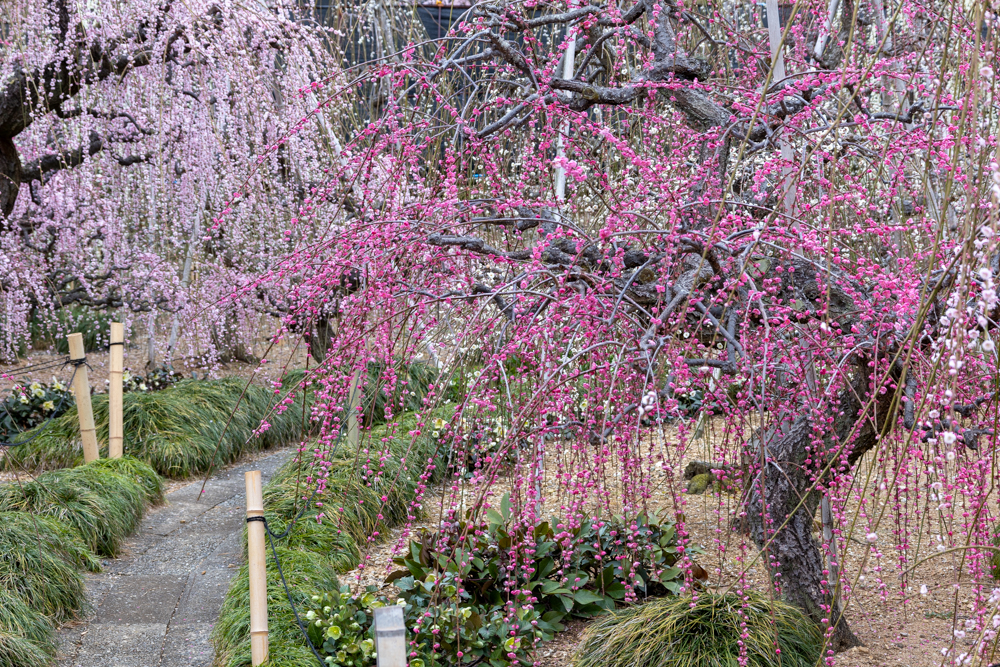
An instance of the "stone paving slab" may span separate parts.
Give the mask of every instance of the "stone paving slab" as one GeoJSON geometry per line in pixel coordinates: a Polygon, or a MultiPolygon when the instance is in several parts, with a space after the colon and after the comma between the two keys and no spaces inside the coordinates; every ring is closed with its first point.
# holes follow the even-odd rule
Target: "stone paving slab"
{"type": "Polygon", "coordinates": [[[284,450],[253,462],[225,470],[210,480],[203,495],[200,480],[169,493],[166,506],[152,509],[126,547],[123,558],[104,561],[104,572],[87,577],[88,598],[95,611],[86,622],[60,628],[60,667],[210,667],[215,654],[209,637],[230,582],[243,562],[241,536],[245,511],[244,471],[261,470],[265,482],[292,454],[292,450],[284,450]]]}

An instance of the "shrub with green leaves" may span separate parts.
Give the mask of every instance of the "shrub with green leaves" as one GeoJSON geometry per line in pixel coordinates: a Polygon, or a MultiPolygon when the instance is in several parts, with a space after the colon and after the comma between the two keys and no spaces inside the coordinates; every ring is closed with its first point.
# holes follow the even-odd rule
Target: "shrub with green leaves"
{"type": "Polygon", "coordinates": [[[697,598],[680,596],[657,599],[617,611],[590,626],[574,659],[575,667],[721,667],[812,667],[819,664],[822,656],[823,638],[818,628],[795,607],[756,593],[728,594],[699,593],[697,598]]]}
{"type": "Polygon", "coordinates": [[[348,586],[312,598],[313,606],[306,614],[311,642],[326,656],[325,660],[329,667],[370,667],[376,664],[373,630],[374,609],[396,604],[403,607],[406,624],[412,631],[410,638],[411,656],[408,662],[410,667],[429,667],[485,661],[494,665],[531,665],[530,656],[533,646],[543,635],[531,622],[538,621],[539,615],[530,611],[518,614],[510,621],[499,613],[482,617],[473,605],[457,603],[457,589],[453,583],[441,586],[431,574],[425,582],[421,582],[401,598],[393,600],[375,594],[377,587],[368,587],[362,596],[352,596],[348,586]],[[428,604],[434,598],[438,604],[428,604]]]}
{"type": "Polygon", "coordinates": [[[388,580],[401,588],[438,572],[460,578],[469,600],[477,604],[522,606],[529,604],[538,609],[557,612],[548,622],[557,630],[565,617],[588,618],[614,609],[618,603],[679,592],[684,573],[675,565],[680,558],[675,529],[670,523],[643,513],[632,518],[588,519],[573,528],[555,520],[527,528],[514,525],[509,498],[505,495],[498,509],[487,509],[485,522],[457,522],[443,532],[423,532],[419,540],[411,543],[409,555],[394,560],[405,569],[390,574],[388,580]]]}
{"type": "Polygon", "coordinates": [[[10,393],[0,404],[0,441],[8,441],[18,434],[31,429],[50,419],[58,417],[76,405],[71,389],[54,378],[52,383],[32,382],[13,386],[10,393]]]}
{"type": "Polygon", "coordinates": [[[647,596],[679,592],[683,573],[674,565],[679,558],[674,527],[641,514],[631,520],[587,521],[572,529],[554,522],[542,522],[529,529],[514,526],[509,500],[505,496],[498,510],[488,509],[486,522],[460,522],[441,532],[426,532],[409,544],[409,554],[394,561],[405,568],[386,578],[399,589],[399,601],[375,596],[373,588],[359,598],[350,596],[347,588],[313,597],[315,604],[309,615],[311,636],[316,646],[321,645],[331,667],[367,667],[375,662],[366,650],[373,609],[390,604],[403,604],[412,652],[411,667],[446,667],[481,662],[493,665],[533,665],[533,650],[539,642],[551,640],[567,618],[591,618],[615,609],[617,605],[647,596]]]}
{"type": "Polygon", "coordinates": [[[349,586],[343,586],[338,589],[311,597],[312,607],[304,616],[308,624],[308,634],[314,646],[327,655],[326,662],[332,667],[367,667],[375,662],[375,648],[372,630],[375,609],[386,606],[388,601],[384,596],[377,596],[373,587],[369,587],[361,597],[351,596],[349,586]]]}

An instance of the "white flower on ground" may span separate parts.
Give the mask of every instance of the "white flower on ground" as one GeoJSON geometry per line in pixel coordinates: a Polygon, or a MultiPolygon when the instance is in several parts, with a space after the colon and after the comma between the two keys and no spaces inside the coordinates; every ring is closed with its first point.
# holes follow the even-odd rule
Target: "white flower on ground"
{"type": "Polygon", "coordinates": [[[928,594],[928,589],[926,585],[921,585],[920,590],[920,595],[926,597],[928,594]]]}

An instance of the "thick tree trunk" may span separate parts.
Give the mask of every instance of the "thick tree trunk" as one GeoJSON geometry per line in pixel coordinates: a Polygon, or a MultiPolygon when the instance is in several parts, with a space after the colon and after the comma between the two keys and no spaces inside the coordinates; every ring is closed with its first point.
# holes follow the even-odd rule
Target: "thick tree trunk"
{"type": "Polygon", "coordinates": [[[310,353],[315,360],[320,363],[324,362],[329,351],[332,338],[336,331],[336,325],[332,320],[321,316],[317,316],[314,331],[309,337],[308,341],[310,353]]]}
{"type": "MultiPolygon", "coordinates": [[[[21,181],[22,166],[19,154],[12,140],[8,137],[0,136],[0,217],[7,218],[13,210],[18,194],[21,181]]],[[[0,227],[7,226],[0,223],[0,227]]]]}
{"type": "Polygon", "coordinates": [[[831,623],[836,625],[830,643],[834,651],[841,651],[861,644],[837,609],[833,609],[835,582],[827,582],[820,547],[812,532],[815,514],[821,499],[820,493],[810,490],[814,483],[804,466],[804,447],[809,444],[812,433],[809,419],[800,416],[784,434],[774,431],[764,436],[767,459],[754,479],[747,510],[752,539],[764,553],[774,583],[786,601],[798,607],[825,630],[831,623]]]}
{"type": "MultiPolygon", "coordinates": [[[[758,548],[762,550],[774,583],[783,598],[798,607],[825,630],[833,625],[830,647],[838,652],[861,644],[839,609],[834,609],[834,593],[837,583],[824,574],[824,559],[812,529],[822,495],[815,488],[817,475],[827,462],[816,462],[816,452],[806,449],[817,441],[812,419],[805,414],[783,424],[758,431],[753,438],[751,449],[757,456],[757,474],[752,478],[747,501],[747,518],[752,538],[758,548]]],[[[828,457],[840,460],[842,443],[849,441],[846,460],[851,467],[878,442],[876,437],[890,417],[894,394],[890,390],[881,395],[863,420],[859,414],[871,393],[868,359],[863,359],[850,386],[841,391],[837,402],[826,407],[837,415],[832,432],[825,439],[828,457]]],[[[893,380],[897,381],[900,373],[893,373],[893,380]]],[[[831,471],[827,479],[837,474],[831,471]]]]}
{"type": "Polygon", "coordinates": [[[225,321],[221,326],[212,327],[211,332],[212,341],[220,362],[227,363],[235,361],[251,364],[259,363],[259,360],[246,345],[239,336],[240,326],[235,309],[230,307],[226,314],[225,321]]]}

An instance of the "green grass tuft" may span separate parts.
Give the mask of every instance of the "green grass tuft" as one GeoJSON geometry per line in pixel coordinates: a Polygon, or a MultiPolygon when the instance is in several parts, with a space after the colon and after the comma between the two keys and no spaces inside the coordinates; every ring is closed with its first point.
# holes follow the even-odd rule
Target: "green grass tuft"
{"type": "Polygon", "coordinates": [[[125,539],[139,526],[145,508],[147,492],[134,478],[114,472],[105,464],[91,465],[43,473],[36,480],[0,486],[0,511],[21,511],[55,518],[76,529],[89,549],[102,556],[109,557],[117,556],[125,539]]]}
{"type": "Polygon", "coordinates": [[[823,638],[818,628],[796,608],[779,601],[773,602],[761,594],[750,593],[745,598],[737,595],[701,593],[696,601],[686,596],[666,597],[623,609],[601,619],[588,628],[582,645],[574,658],[575,667],[737,667],[740,663],[739,641],[745,624],[746,665],[753,667],[812,667],[819,663],[822,653],[823,638]]]}
{"type": "Polygon", "coordinates": [[[0,667],[46,667],[51,664],[56,654],[55,628],[47,617],[34,611],[20,596],[4,589],[0,589],[0,667]]]}
{"type": "Polygon", "coordinates": [[[16,633],[8,632],[0,628],[0,667],[49,667],[53,662],[53,656],[43,647],[16,633]]]}
{"type": "Polygon", "coordinates": [[[132,480],[143,490],[146,502],[150,505],[157,505],[162,503],[164,499],[164,480],[148,463],[132,457],[124,457],[116,459],[102,458],[87,465],[96,469],[107,470],[124,476],[132,480]]]}
{"type": "MultiPolygon", "coordinates": [[[[248,386],[239,377],[214,380],[184,380],[158,392],[127,392],[123,399],[124,454],[149,463],[161,476],[183,478],[232,462],[245,451],[266,448],[298,440],[301,434],[303,419],[302,389],[297,386],[304,374],[299,371],[287,374],[278,396],[274,389],[255,385],[248,386]],[[291,392],[294,397],[289,406],[280,414],[272,408],[291,392]],[[270,428],[259,434],[254,435],[264,417],[270,428]]],[[[40,436],[36,430],[28,431],[23,438],[35,438],[10,448],[0,463],[0,470],[40,470],[75,467],[83,463],[77,411],[75,407],[45,426],[40,436]]],[[[108,399],[106,393],[93,396],[93,409],[99,442],[108,441],[108,399]]],[[[105,445],[102,449],[102,459],[107,453],[105,445]]]]}
{"type": "Polygon", "coordinates": [[[83,577],[80,568],[95,572],[100,570],[100,562],[86,547],[74,529],[53,518],[20,512],[0,512],[0,590],[7,595],[20,597],[34,612],[48,616],[57,622],[73,619],[82,610],[87,608],[83,577]]]}

